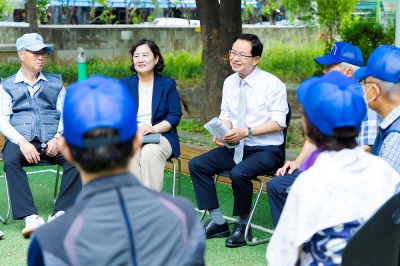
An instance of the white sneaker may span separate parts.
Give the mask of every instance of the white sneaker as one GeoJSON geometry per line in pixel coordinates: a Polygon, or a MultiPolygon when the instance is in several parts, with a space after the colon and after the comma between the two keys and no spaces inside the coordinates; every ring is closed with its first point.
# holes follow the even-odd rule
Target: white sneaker
{"type": "Polygon", "coordinates": [[[0,232],[0,237],[1,239],[4,235],[4,234],[1,230],[0,232]]]}
{"type": "Polygon", "coordinates": [[[53,221],[57,218],[61,216],[66,212],[64,211],[60,211],[56,212],[54,215],[50,215],[48,218],[48,222],[47,220],[48,223],[53,221]]]}
{"type": "Polygon", "coordinates": [[[22,235],[26,238],[29,237],[32,232],[37,228],[45,224],[45,222],[42,217],[41,217],[37,215],[32,215],[25,217],[25,227],[22,231],[22,235]]]}

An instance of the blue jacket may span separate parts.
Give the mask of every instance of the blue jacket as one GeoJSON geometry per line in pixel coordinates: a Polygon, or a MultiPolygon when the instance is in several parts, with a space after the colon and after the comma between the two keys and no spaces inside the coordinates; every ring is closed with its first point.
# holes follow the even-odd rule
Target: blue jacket
{"type": "MultiPolygon", "coordinates": [[[[156,74],[154,76],[152,103],[152,125],[157,124],[164,120],[168,121],[173,128],[168,132],[161,133],[169,142],[172,148],[174,158],[180,155],[179,139],[176,128],[179,124],[182,114],[179,94],[176,88],[176,83],[174,79],[156,74]]],[[[138,88],[139,84],[138,75],[136,74],[131,76],[123,78],[120,81],[126,85],[132,96],[137,109],[139,105],[139,97],[138,88]]]]}

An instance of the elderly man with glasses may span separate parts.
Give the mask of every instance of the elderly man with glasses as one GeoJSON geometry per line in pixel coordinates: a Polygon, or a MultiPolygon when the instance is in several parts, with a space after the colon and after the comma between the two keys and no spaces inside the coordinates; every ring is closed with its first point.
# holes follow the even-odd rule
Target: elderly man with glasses
{"type": "MultiPolygon", "coordinates": [[[[199,209],[209,211],[211,219],[204,224],[204,231],[207,239],[215,237],[227,237],[226,247],[237,247],[246,245],[245,230],[248,221],[252,203],[253,187],[251,180],[262,172],[273,171],[283,164],[284,160],[282,151],[279,147],[284,141],[283,130],[286,126],[286,116],[288,109],[285,84],[273,75],[262,70],[257,67],[263,51],[263,45],[256,35],[250,34],[242,34],[235,39],[229,55],[230,65],[235,73],[229,76],[224,82],[221,109],[219,120],[230,130],[223,139],[218,140],[214,136],[214,141],[219,147],[193,159],[189,163],[189,169],[192,180],[199,209]],[[238,220],[231,233],[228,224],[220,211],[214,183],[212,176],[223,171],[230,171],[234,200],[233,215],[238,216],[238,220]],[[238,143],[236,148],[228,148],[224,144],[238,143]]],[[[249,230],[248,241],[252,238],[251,230],[249,230]]]]}
{"type": "Polygon", "coordinates": [[[63,176],[59,195],[54,207],[54,211],[49,217],[48,222],[63,214],[65,209],[73,204],[82,187],[80,176],[76,168],[65,160],[58,150],[58,139],[63,131],[62,114],[64,99],[66,92],[60,75],[42,72],[47,57],[52,50],[50,46],[44,44],[42,36],[36,33],[30,33],[18,38],[16,43],[17,51],[21,64],[21,68],[16,74],[2,80],[0,87],[0,131],[7,137],[3,151],[4,161],[4,171],[7,175],[13,215],[13,219],[25,219],[25,227],[22,231],[23,237],[27,237],[38,227],[45,223],[42,217],[38,216],[38,212],[35,206],[26,173],[22,167],[38,165],[57,164],[63,167],[63,176]]]}
{"type": "Polygon", "coordinates": [[[355,78],[363,80],[364,86],[365,100],[369,107],[377,112],[383,119],[379,127],[379,131],[371,153],[380,157],[387,161],[396,171],[400,173],[400,154],[399,150],[400,146],[400,48],[393,46],[385,45],[377,48],[372,52],[368,60],[367,66],[360,69],[355,72],[355,78]]]}

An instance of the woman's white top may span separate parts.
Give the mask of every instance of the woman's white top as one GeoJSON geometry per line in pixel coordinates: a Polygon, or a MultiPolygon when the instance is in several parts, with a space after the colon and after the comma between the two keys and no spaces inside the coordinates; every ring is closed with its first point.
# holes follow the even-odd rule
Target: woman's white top
{"type": "Polygon", "coordinates": [[[139,103],[137,115],[138,127],[143,126],[141,125],[146,124],[152,126],[152,103],[153,87],[153,83],[147,86],[143,86],[139,84],[138,90],[139,94],[139,103]]]}
{"type": "MultiPolygon", "coordinates": [[[[289,194],[281,216],[267,249],[266,257],[269,264],[275,266],[295,265],[298,257],[298,248],[308,241],[318,232],[325,229],[334,227],[341,224],[358,220],[366,221],[391,197],[398,192],[400,184],[400,176],[387,162],[380,158],[363,151],[360,147],[352,149],[345,149],[338,152],[332,151],[325,151],[320,154],[313,165],[306,171],[300,174],[293,184],[289,194]]],[[[305,261],[301,261],[301,265],[307,265],[305,261]]]]}

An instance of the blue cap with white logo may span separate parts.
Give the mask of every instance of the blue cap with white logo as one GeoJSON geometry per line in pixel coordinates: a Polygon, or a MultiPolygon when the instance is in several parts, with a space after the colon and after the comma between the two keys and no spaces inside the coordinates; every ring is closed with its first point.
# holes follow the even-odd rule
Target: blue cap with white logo
{"type": "Polygon", "coordinates": [[[355,127],[357,132],[359,132],[361,123],[366,114],[367,110],[360,84],[354,80],[337,71],[331,71],[323,76],[310,78],[301,83],[297,91],[298,98],[303,107],[308,118],[313,125],[321,132],[325,135],[330,136],[335,128],[346,127],[355,127]]]}
{"type": "Polygon", "coordinates": [[[316,62],[322,65],[328,65],[337,64],[343,62],[362,67],[364,61],[363,59],[361,50],[357,47],[349,43],[343,42],[335,42],[334,46],[328,55],[323,56],[314,58],[315,62],[316,62]]]}
{"type": "Polygon", "coordinates": [[[119,143],[123,143],[133,138],[137,130],[137,111],[130,93],[124,84],[114,79],[98,75],[89,78],[83,81],[72,84],[67,90],[63,110],[64,132],[63,136],[70,145],[78,147],[92,148],[102,146],[106,146],[119,143]],[[86,132],[98,128],[111,128],[116,129],[120,136],[112,137],[97,139],[83,139],[86,132]]]}

